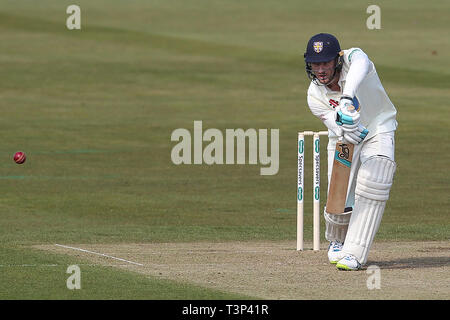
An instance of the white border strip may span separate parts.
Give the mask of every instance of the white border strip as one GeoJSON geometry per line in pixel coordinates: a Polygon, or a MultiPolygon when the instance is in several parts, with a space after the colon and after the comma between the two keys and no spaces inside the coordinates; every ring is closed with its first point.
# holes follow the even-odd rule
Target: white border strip
{"type": "Polygon", "coordinates": [[[140,266],[144,266],[144,265],[139,263],[112,256],[87,250],[79,248],[62,245],[59,244],[55,244],[55,246],[58,246],[64,248],[76,250],[83,252],[97,255],[113,259],[136,265],[140,266]]]}

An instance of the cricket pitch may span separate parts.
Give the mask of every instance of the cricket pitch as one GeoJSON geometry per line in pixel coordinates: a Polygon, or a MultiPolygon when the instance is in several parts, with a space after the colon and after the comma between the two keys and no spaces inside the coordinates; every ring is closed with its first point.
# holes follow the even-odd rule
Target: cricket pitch
{"type": "MultiPolygon", "coordinates": [[[[221,242],[118,244],[67,244],[67,246],[84,250],[84,251],[53,245],[41,245],[33,247],[56,253],[74,255],[85,261],[106,266],[111,265],[154,277],[168,279],[234,293],[242,294],[263,299],[288,300],[358,299],[447,299],[450,291],[450,244],[446,242],[378,242],[373,245],[366,268],[358,272],[339,271],[327,261],[326,243],[321,243],[321,251],[304,250],[300,252],[295,250],[295,242],[290,241],[264,242],[221,242]],[[370,288],[369,282],[371,275],[367,270],[370,265],[379,267],[379,288],[370,288]]],[[[307,242],[305,248],[312,247],[307,242]]]]}

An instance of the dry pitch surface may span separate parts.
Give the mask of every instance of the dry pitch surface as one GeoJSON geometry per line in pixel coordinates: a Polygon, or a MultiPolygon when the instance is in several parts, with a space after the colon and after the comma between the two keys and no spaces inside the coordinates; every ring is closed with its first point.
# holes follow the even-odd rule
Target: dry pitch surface
{"type": "Polygon", "coordinates": [[[79,244],[63,244],[71,247],[91,251],[89,252],[53,245],[43,245],[34,247],[58,253],[74,255],[80,258],[80,264],[86,262],[109,266],[114,266],[156,277],[163,278],[266,299],[300,300],[307,299],[448,299],[450,292],[450,242],[418,242],[374,243],[367,266],[378,265],[380,272],[380,289],[368,289],[367,281],[376,285],[367,269],[356,272],[339,271],[327,262],[326,243],[318,253],[308,249],[302,252],[295,251],[295,242],[280,242],[168,243],[87,245],[79,244]]]}

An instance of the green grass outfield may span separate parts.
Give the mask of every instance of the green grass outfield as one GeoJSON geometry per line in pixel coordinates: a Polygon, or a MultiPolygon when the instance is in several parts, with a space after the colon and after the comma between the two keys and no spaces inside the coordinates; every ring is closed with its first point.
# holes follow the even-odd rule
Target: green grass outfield
{"type": "MultiPolygon", "coordinates": [[[[375,63],[383,84],[398,110],[399,127],[396,138],[396,159],[398,167],[390,199],[376,241],[424,241],[449,239],[449,153],[450,50],[448,18],[449,1],[377,1],[382,11],[382,30],[367,30],[366,25],[368,1],[282,1],[268,0],[234,1],[156,1],[80,0],[82,31],[69,31],[66,27],[66,9],[73,1],[12,1],[0,0],[0,103],[1,107],[0,190],[0,299],[237,299],[246,297],[148,277],[104,267],[88,266],[92,290],[69,291],[65,286],[65,266],[77,261],[73,258],[43,253],[27,248],[35,244],[70,243],[127,243],[250,240],[294,240],[296,231],[296,132],[302,130],[323,130],[323,126],[310,112],[306,105],[307,80],[302,56],[308,37],[319,32],[335,33],[343,48],[361,47],[375,63]],[[171,161],[171,132],[179,127],[193,131],[193,120],[203,120],[203,129],[275,128],[280,130],[280,169],[276,176],[260,176],[260,165],[174,165],[171,161]],[[28,154],[27,163],[19,166],[11,160],[18,149],[28,154]]],[[[305,237],[311,237],[311,215],[305,215],[305,237]]],[[[305,211],[311,212],[311,202],[306,200],[305,211]]],[[[322,169],[322,186],[326,185],[326,174],[322,169]]],[[[311,184],[311,174],[308,170],[305,180],[311,184]]],[[[308,156],[305,165],[310,168],[311,162],[308,156]]]]}

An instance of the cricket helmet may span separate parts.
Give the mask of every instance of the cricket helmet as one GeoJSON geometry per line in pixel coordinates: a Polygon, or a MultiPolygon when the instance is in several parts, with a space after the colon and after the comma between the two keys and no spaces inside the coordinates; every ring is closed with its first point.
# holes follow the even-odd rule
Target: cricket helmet
{"type": "Polygon", "coordinates": [[[305,51],[304,56],[306,71],[308,76],[315,84],[320,85],[327,85],[325,84],[321,84],[317,79],[314,73],[312,72],[311,63],[316,63],[327,62],[335,59],[336,63],[333,77],[342,69],[343,61],[343,53],[341,50],[339,42],[336,37],[330,34],[324,33],[320,33],[311,37],[307,44],[306,53],[305,51]]]}

